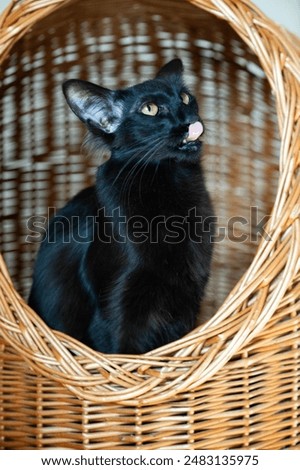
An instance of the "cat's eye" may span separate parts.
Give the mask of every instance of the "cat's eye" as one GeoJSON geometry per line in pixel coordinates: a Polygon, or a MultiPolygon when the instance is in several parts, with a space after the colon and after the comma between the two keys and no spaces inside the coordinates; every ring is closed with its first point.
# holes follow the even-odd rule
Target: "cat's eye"
{"type": "Polygon", "coordinates": [[[146,115],[153,116],[157,115],[159,109],[157,105],[154,103],[147,103],[143,105],[141,109],[141,112],[146,115]]]}
{"type": "Polygon", "coordinates": [[[190,101],[190,99],[189,95],[183,92],[182,94],[181,92],[181,98],[184,104],[188,105],[190,101]]]}

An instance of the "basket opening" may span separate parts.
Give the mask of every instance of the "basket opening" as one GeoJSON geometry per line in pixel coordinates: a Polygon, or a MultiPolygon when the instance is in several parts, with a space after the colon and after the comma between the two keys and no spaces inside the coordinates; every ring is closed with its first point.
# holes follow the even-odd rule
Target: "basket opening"
{"type": "Polygon", "coordinates": [[[208,318],[214,313],[250,264],[261,236],[267,236],[261,228],[273,205],[277,188],[279,144],[276,110],[267,80],[255,57],[227,23],[186,2],[171,0],[166,2],[146,1],[102,2],[87,0],[83,2],[74,1],[36,24],[16,45],[2,70],[1,123],[1,226],[0,247],[17,290],[26,297],[30,288],[33,262],[38,246],[38,232],[49,212],[49,208],[58,208],[81,189],[93,183],[96,165],[95,161],[85,159],[79,152],[85,130],[68,109],[62,97],[61,84],[67,78],[82,78],[113,88],[130,85],[152,77],[161,65],[176,55],[184,61],[186,81],[198,98],[201,114],[207,126],[204,162],[208,186],[218,219],[218,224],[212,273],[203,307],[208,318]]]}

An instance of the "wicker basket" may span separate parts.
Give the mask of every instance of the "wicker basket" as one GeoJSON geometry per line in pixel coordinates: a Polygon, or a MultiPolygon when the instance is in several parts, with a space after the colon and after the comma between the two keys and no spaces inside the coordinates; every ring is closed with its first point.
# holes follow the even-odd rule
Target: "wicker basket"
{"type": "Polygon", "coordinates": [[[300,278],[299,269],[300,239],[300,152],[300,90],[299,41],[269,20],[248,0],[158,0],[106,1],[38,0],[14,0],[0,18],[1,76],[1,195],[0,332],[0,444],[3,449],[62,448],[95,449],[220,449],[243,448],[272,449],[300,449],[300,278]],[[61,81],[79,76],[115,88],[151,78],[160,65],[176,55],[183,59],[188,83],[199,98],[201,113],[208,129],[204,160],[208,184],[220,222],[211,279],[204,305],[208,320],[182,339],[142,356],[104,355],[93,351],[68,336],[50,330],[26,304],[34,256],[38,247],[36,227],[41,225],[50,208],[60,207],[74,194],[93,180],[96,163],[79,155],[84,129],[71,114],[62,99],[61,81]]]}

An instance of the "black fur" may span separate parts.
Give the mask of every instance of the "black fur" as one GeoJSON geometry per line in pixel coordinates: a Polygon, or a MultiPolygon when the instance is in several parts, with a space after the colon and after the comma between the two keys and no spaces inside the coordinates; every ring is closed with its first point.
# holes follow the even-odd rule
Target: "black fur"
{"type": "Polygon", "coordinates": [[[50,327],[67,333],[97,350],[107,353],[143,353],[179,338],[195,327],[200,304],[209,275],[212,247],[211,243],[213,210],[205,187],[199,159],[201,144],[199,140],[184,142],[191,124],[199,120],[197,103],[183,83],[181,60],[175,59],[163,67],[154,79],[123,90],[111,91],[83,81],[71,80],[64,83],[64,93],[71,108],[90,130],[86,142],[90,152],[98,155],[109,152],[111,157],[98,168],[95,186],[85,189],[78,194],[50,220],[47,236],[42,243],[35,265],[33,284],[29,302],[50,327]],[[156,116],[144,114],[145,107],[152,102],[159,108],[156,116]],[[187,94],[189,103],[182,102],[187,94]]]}

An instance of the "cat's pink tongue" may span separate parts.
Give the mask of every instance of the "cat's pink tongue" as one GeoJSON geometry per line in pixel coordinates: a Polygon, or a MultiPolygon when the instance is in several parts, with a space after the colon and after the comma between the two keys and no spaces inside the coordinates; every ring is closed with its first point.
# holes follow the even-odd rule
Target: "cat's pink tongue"
{"type": "Polygon", "coordinates": [[[204,130],[203,125],[201,124],[202,123],[198,121],[194,123],[189,125],[187,141],[194,141],[198,139],[203,132],[204,130]]]}

